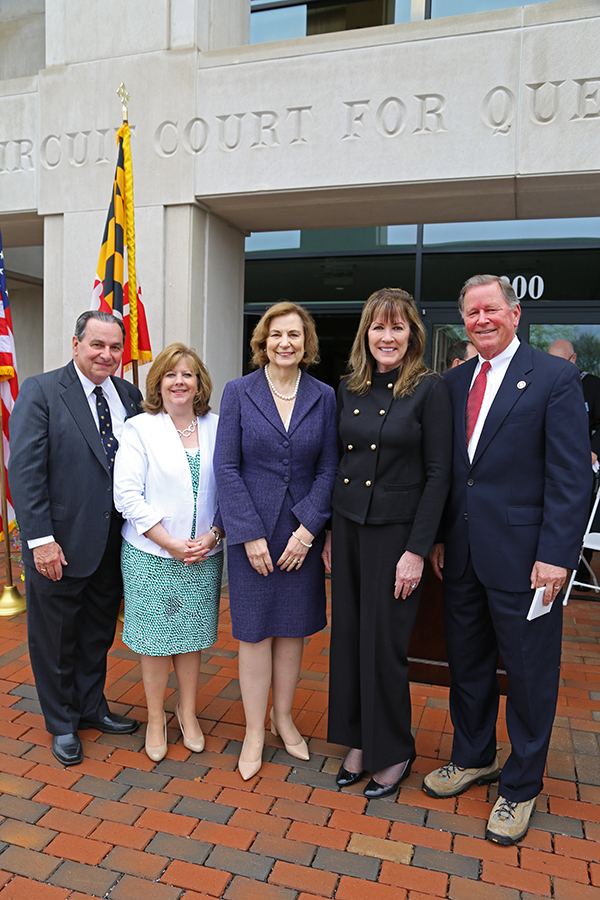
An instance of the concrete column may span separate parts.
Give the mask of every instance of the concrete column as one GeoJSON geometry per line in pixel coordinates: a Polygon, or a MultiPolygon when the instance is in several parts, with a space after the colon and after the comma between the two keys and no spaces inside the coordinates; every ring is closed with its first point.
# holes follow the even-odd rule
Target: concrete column
{"type": "MultiPolygon", "coordinates": [[[[249,43],[250,25],[250,0],[197,0],[198,26],[198,46],[200,50],[215,50],[244,45],[249,43]]],[[[179,5],[187,0],[178,0],[179,5]]]]}
{"type": "Polygon", "coordinates": [[[44,294],[43,317],[43,367],[45,372],[65,364],[71,355],[68,335],[72,335],[73,323],[69,328],[66,321],[65,307],[63,303],[64,289],[64,215],[51,215],[44,218],[44,294]]]}
{"type": "Polygon", "coordinates": [[[66,38],[67,22],[67,0],[45,0],[45,41],[46,67],[64,65],[67,61],[67,42],[66,38]]]}
{"type": "Polygon", "coordinates": [[[181,205],[165,208],[165,345],[177,341],[188,343],[195,348],[209,369],[214,384],[212,409],[217,410],[224,384],[242,373],[244,240],[242,233],[219,218],[195,205],[181,205]]]}

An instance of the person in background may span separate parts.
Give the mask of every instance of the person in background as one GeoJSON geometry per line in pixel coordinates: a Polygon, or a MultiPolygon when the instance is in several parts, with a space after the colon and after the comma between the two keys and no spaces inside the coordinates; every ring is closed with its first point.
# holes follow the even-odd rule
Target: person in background
{"type": "Polygon", "coordinates": [[[435,544],[430,558],[436,574],[443,579],[445,634],[451,679],[450,710],[454,733],[450,762],[425,776],[423,790],[437,798],[458,796],[472,785],[499,781],[498,796],[487,822],[486,839],[509,846],[524,838],[540,792],[558,696],[562,631],[562,606],[559,595],[569,569],[577,564],[591,490],[588,426],[579,376],[574,366],[520,342],[516,335],[521,309],[511,284],[494,275],[476,275],[466,281],[458,299],[467,334],[479,356],[445,374],[454,413],[453,482],[441,529],[443,543],[435,544]],[[496,672],[499,650],[509,679],[505,716],[512,749],[501,773],[496,750],[496,723],[499,705],[499,688],[496,672]],[[528,619],[534,593],[543,590],[544,615],[528,619]]]}
{"type": "Polygon", "coordinates": [[[313,319],[302,307],[284,300],[269,308],[255,328],[251,344],[256,372],[227,383],[221,403],[215,462],[223,522],[227,532],[230,606],[234,638],[239,640],[239,678],[246,720],[246,732],[239,760],[239,772],[246,781],[260,770],[269,690],[272,683],[271,731],[280,735],[290,756],[308,760],[308,747],[292,720],[292,704],[302,662],[303,638],[325,627],[325,574],[321,555],[324,539],[323,529],[331,513],[331,495],[337,464],[337,440],[335,418],[335,396],[332,388],[307,375],[306,369],[318,359],[318,342],[313,319]]]}
{"type": "MultiPolygon", "coordinates": [[[[599,472],[598,459],[600,452],[600,378],[590,373],[584,371],[580,373],[584,398],[588,415],[592,467],[595,473],[599,472]]],[[[565,339],[557,339],[551,343],[548,349],[548,354],[566,359],[576,365],[577,355],[571,342],[565,339]]],[[[582,560],[575,579],[579,582],[589,582],[589,572],[582,560]]],[[[587,547],[583,552],[586,560],[590,563],[595,552],[587,547]]],[[[580,592],[588,592],[592,589],[579,585],[576,590],[580,592]]],[[[598,518],[596,515],[593,526],[593,530],[598,530],[598,518]]],[[[594,492],[590,502],[590,513],[594,500],[594,492]]],[[[597,599],[593,597],[589,599],[597,599]]]]}
{"type": "Polygon", "coordinates": [[[11,454],[8,469],[11,492],[22,540],[27,600],[27,621],[30,658],[41,708],[52,739],[52,753],[65,766],[80,763],[84,754],[77,730],[93,727],[110,734],[134,733],[140,723],[110,711],[104,695],[107,654],[113,642],[122,593],[120,559],[122,519],[113,506],[113,462],[126,418],[138,415],[142,397],[137,387],[114,375],[122,360],[125,332],[122,321],[103,311],[86,311],[77,320],[72,344],[73,358],[65,367],[24,380],[10,419],[11,454]]]}
{"type": "Polygon", "coordinates": [[[451,345],[448,351],[446,359],[446,370],[453,369],[477,355],[477,351],[471,342],[464,340],[460,340],[451,345]]]}
{"type": "Polygon", "coordinates": [[[363,792],[370,799],[392,794],[409,774],[415,754],[408,675],[408,651],[420,599],[424,562],[434,542],[450,484],[452,421],[448,392],[443,379],[424,365],[425,332],[411,296],[399,288],[386,288],[371,294],[364,307],[349,361],[350,374],[338,388],[338,428],[342,455],[334,490],[331,550],[326,549],[326,562],[332,569],[332,629],[331,633],[328,740],[351,748],[335,778],[342,788],[360,780],[366,770],[374,774],[363,792]]]}
{"type": "Polygon", "coordinates": [[[165,348],[155,360],[146,379],[145,413],[125,425],[115,464],[115,505],[124,517],[122,559],[125,599],[123,643],[139,654],[148,713],[145,748],[150,760],[159,761],[167,754],[167,728],[164,699],[172,661],[176,673],[179,695],[176,713],[185,748],[197,753],[204,749],[204,737],[196,716],[196,696],[202,649],[216,642],[222,567],[222,529],[214,525],[217,509],[217,494],[212,462],[218,417],[208,411],[212,386],[208,371],[194,350],[178,342],[165,348]]]}
{"type": "MultiPolygon", "coordinates": [[[[592,457],[592,465],[596,466],[600,452],[600,378],[583,370],[580,374],[584,398],[589,421],[589,429],[592,457]]],[[[571,342],[564,339],[557,339],[548,346],[548,354],[565,359],[576,365],[577,355],[571,342]]]]}

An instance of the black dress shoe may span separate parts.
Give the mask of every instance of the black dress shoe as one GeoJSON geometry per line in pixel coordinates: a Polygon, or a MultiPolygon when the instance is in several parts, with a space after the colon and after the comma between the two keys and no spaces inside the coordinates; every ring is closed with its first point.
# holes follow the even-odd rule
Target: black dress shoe
{"type": "Polygon", "coordinates": [[[410,775],[411,767],[417,755],[413,755],[407,762],[405,767],[397,781],[390,785],[384,785],[380,784],[372,777],[363,792],[366,797],[370,799],[375,799],[387,796],[395,792],[403,781],[410,775]]]}
{"type": "Polygon", "coordinates": [[[361,780],[365,773],[364,770],[359,773],[354,773],[346,770],[342,762],[336,777],[336,784],[341,787],[346,787],[354,784],[361,780]]]}
{"type": "Polygon", "coordinates": [[[95,728],[103,733],[114,734],[130,734],[136,731],[139,726],[139,722],[130,718],[125,717],[116,713],[108,713],[99,720],[80,720],[79,727],[81,730],[91,728],[95,728]]]}
{"type": "Polygon", "coordinates": [[[52,735],[52,752],[55,757],[62,765],[67,766],[74,765],[80,763],[83,758],[83,754],[81,742],[77,733],[75,732],[61,735],[52,735]]]}

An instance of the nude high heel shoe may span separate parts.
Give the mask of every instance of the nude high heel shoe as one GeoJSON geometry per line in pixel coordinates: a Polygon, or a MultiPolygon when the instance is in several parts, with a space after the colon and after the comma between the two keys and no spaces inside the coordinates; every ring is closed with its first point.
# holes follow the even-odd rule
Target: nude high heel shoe
{"type": "Polygon", "coordinates": [[[182,735],[184,748],[185,747],[191,751],[199,753],[203,751],[205,746],[205,737],[202,732],[200,737],[195,739],[190,739],[186,737],[179,711],[179,702],[176,707],[176,715],[182,735]]]}
{"type": "Polygon", "coordinates": [[[145,751],[150,759],[155,762],[159,762],[166,757],[168,748],[167,741],[167,737],[166,714],[163,713],[164,719],[164,740],[163,744],[156,746],[149,746],[147,734],[146,732],[145,751]]]}
{"type": "MultiPolygon", "coordinates": [[[[291,756],[298,759],[308,761],[310,758],[308,747],[305,740],[302,738],[295,744],[289,744],[281,737],[287,753],[291,756]]],[[[273,709],[271,709],[270,714],[271,733],[275,736],[280,736],[273,718],[273,709]]]]}
{"type": "Polygon", "coordinates": [[[260,771],[262,764],[262,753],[263,747],[262,745],[258,759],[248,760],[243,759],[245,744],[246,746],[246,737],[245,737],[238,762],[238,770],[244,781],[247,781],[260,771]]]}

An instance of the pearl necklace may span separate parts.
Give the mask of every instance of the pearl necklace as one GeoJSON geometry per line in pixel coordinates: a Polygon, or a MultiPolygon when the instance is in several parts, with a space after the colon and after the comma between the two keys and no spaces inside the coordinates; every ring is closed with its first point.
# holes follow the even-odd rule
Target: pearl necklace
{"type": "Polygon", "coordinates": [[[192,435],[195,431],[197,427],[197,421],[198,420],[194,419],[189,426],[182,430],[176,429],[177,433],[180,438],[188,437],[192,435]]]}
{"type": "Polygon", "coordinates": [[[268,370],[268,366],[265,366],[264,372],[269,386],[273,393],[278,397],[283,400],[288,401],[294,400],[297,394],[300,380],[302,372],[299,368],[294,390],[291,396],[286,396],[279,392],[275,387],[269,375],[268,370]]]}

